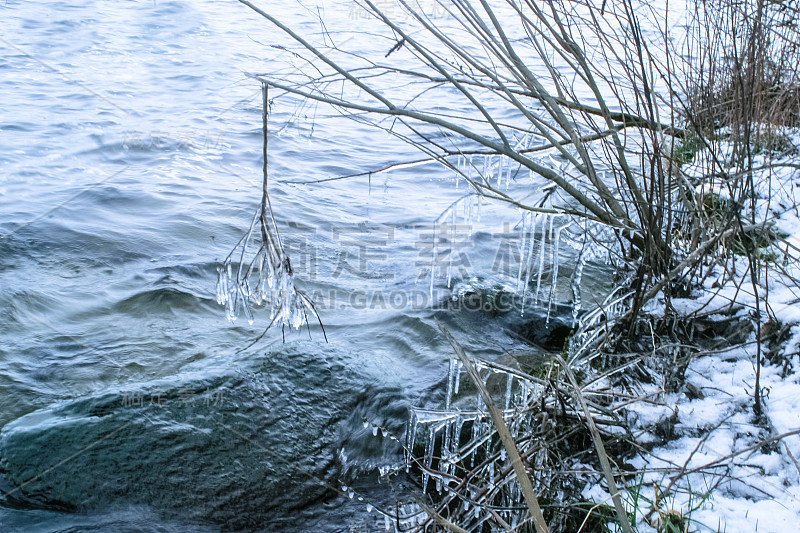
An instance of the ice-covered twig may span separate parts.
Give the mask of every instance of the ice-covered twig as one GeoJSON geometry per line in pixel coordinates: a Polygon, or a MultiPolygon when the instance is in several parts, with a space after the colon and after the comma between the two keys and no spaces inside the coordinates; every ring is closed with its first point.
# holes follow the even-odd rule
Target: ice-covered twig
{"type": "MultiPolygon", "coordinates": [[[[282,245],[277,224],[275,220],[268,192],[268,165],[267,152],[268,130],[268,85],[262,82],[263,110],[263,180],[261,201],[248,230],[234,247],[218,270],[217,293],[217,303],[225,306],[228,319],[233,323],[243,311],[251,326],[254,322],[253,310],[262,306],[268,308],[270,321],[264,332],[250,346],[261,339],[273,325],[298,329],[304,324],[309,325],[309,312],[322,325],[319,315],[311,299],[301,290],[296,287],[292,264],[282,245]]],[[[323,335],[328,340],[322,327],[323,335]]]]}

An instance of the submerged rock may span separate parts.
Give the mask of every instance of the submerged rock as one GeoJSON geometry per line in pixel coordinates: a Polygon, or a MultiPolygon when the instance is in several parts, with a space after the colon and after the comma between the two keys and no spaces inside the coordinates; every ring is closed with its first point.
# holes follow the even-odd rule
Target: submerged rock
{"type": "Polygon", "coordinates": [[[513,337],[546,352],[561,352],[573,329],[573,306],[568,303],[556,301],[548,302],[532,302],[533,298],[513,291],[511,287],[485,280],[474,280],[469,283],[459,283],[455,288],[453,297],[443,302],[442,306],[449,312],[445,313],[438,312],[438,318],[445,320],[453,320],[464,329],[473,330],[477,327],[484,326],[506,328],[513,337]]]}
{"type": "Polygon", "coordinates": [[[312,357],[300,352],[277,353],[261,368],[245,372],[227,369],[210,378],[208,371],[117,392],[109,392],[56,405],[29,414],[6,425],[0,433],[0,462],[7,486],[11,488],[7,503],[82,511],[120,504],[151,506],[164,516],[223,525],[227,529],[249,529],[278,526],[295,510],[324,497],[338,485],[339,466],[336,459],[341,438],[349,431],[341,425],[372,396],[364,394],[365,380],[340,363],[341,354],[331,354],[326,358],[312,357]]]}
{"type": "Polygon", "coordinates": [[[570,335],[573,331],[572,306],[560,304],[553,306],[548,315],[547,309],[535,309],[529,312],[523,317],[516,318],[509,326],[524,341],[534,346],[550,352],[562,352],[570,335]]]}

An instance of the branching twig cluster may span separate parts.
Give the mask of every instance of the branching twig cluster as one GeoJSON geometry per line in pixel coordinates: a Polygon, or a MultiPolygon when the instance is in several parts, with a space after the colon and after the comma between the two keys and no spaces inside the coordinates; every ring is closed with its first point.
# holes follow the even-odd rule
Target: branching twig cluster
{"type": "Polygon", "coordinates": [[[217,295],[218,304],[225,305],[228,319],[234,321],[242,311],[251,325],[255,322],[252,307],[266,306],[269,310],[269,322],[261,336],[257,337],[248,347],[259,341],[273,325],[288,326],[297,329],[304,323],[308,325],[309,313],[319,321],[314,304],[306,294],[295,286],[291,260],[283,248],[277,224],[274,217],[268,191],[268,120],[269,108],[268,85],[262,84],[263,123],[263,176],[261,201],[248,230],[234,247],[218,270],[217,295]]]}

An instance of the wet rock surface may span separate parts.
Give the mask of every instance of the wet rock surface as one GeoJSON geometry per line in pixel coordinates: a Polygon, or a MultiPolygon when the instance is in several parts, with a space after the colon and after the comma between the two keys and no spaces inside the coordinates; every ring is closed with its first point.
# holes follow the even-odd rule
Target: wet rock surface
{"type": "Polygon", "coordinates": [[[293,509],[300,509],[330,495],[337,485],[340,467],[337,457],[343,437],[350,434],[355,413],[378,409],[369,402],[386,400],[386,393],[364,392],[363,378],[336,361],[346,359],[340,354],[313,358],[296,350],[269,355],[262,363],[247,370],[225,370],[210,378],[208,372],[143,385],[140,389],[108,392],[35,411],[6,425],[0,434],[0,464],[9,494],[5,505],[58,509],[80,512],[121,503],[150,506],[163,516],[220,525],[227,529],[255,529],[281,527],[272,514],[287,518],[293,509]]]}

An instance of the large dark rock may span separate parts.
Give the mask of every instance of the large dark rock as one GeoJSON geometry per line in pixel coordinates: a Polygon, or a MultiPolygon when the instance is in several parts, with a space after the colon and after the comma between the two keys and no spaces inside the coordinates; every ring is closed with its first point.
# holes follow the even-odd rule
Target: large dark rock
{"type": "Polygon", "coordinates": [[[8,486],[19,487],[11,491],[9,503],[81,511],[119,504],[151,506],[164,516],[222,525],[226,529],[276,528],[297,509],[326,496],[339,483],[338,449],[350,429],[341,427],[357,412],[366,409],[357,405],[377,396],[365,393],[365,379],[339,363],[341,354],[311,357],[297,350],[268,355],[262,366],[248,371],[223,369],[215,374],[208,370],[165,381],[152,382],[138,388],[105,393],[60,404],[28,414],[6,425],[0,433],[0,464],[8,486]]]}

